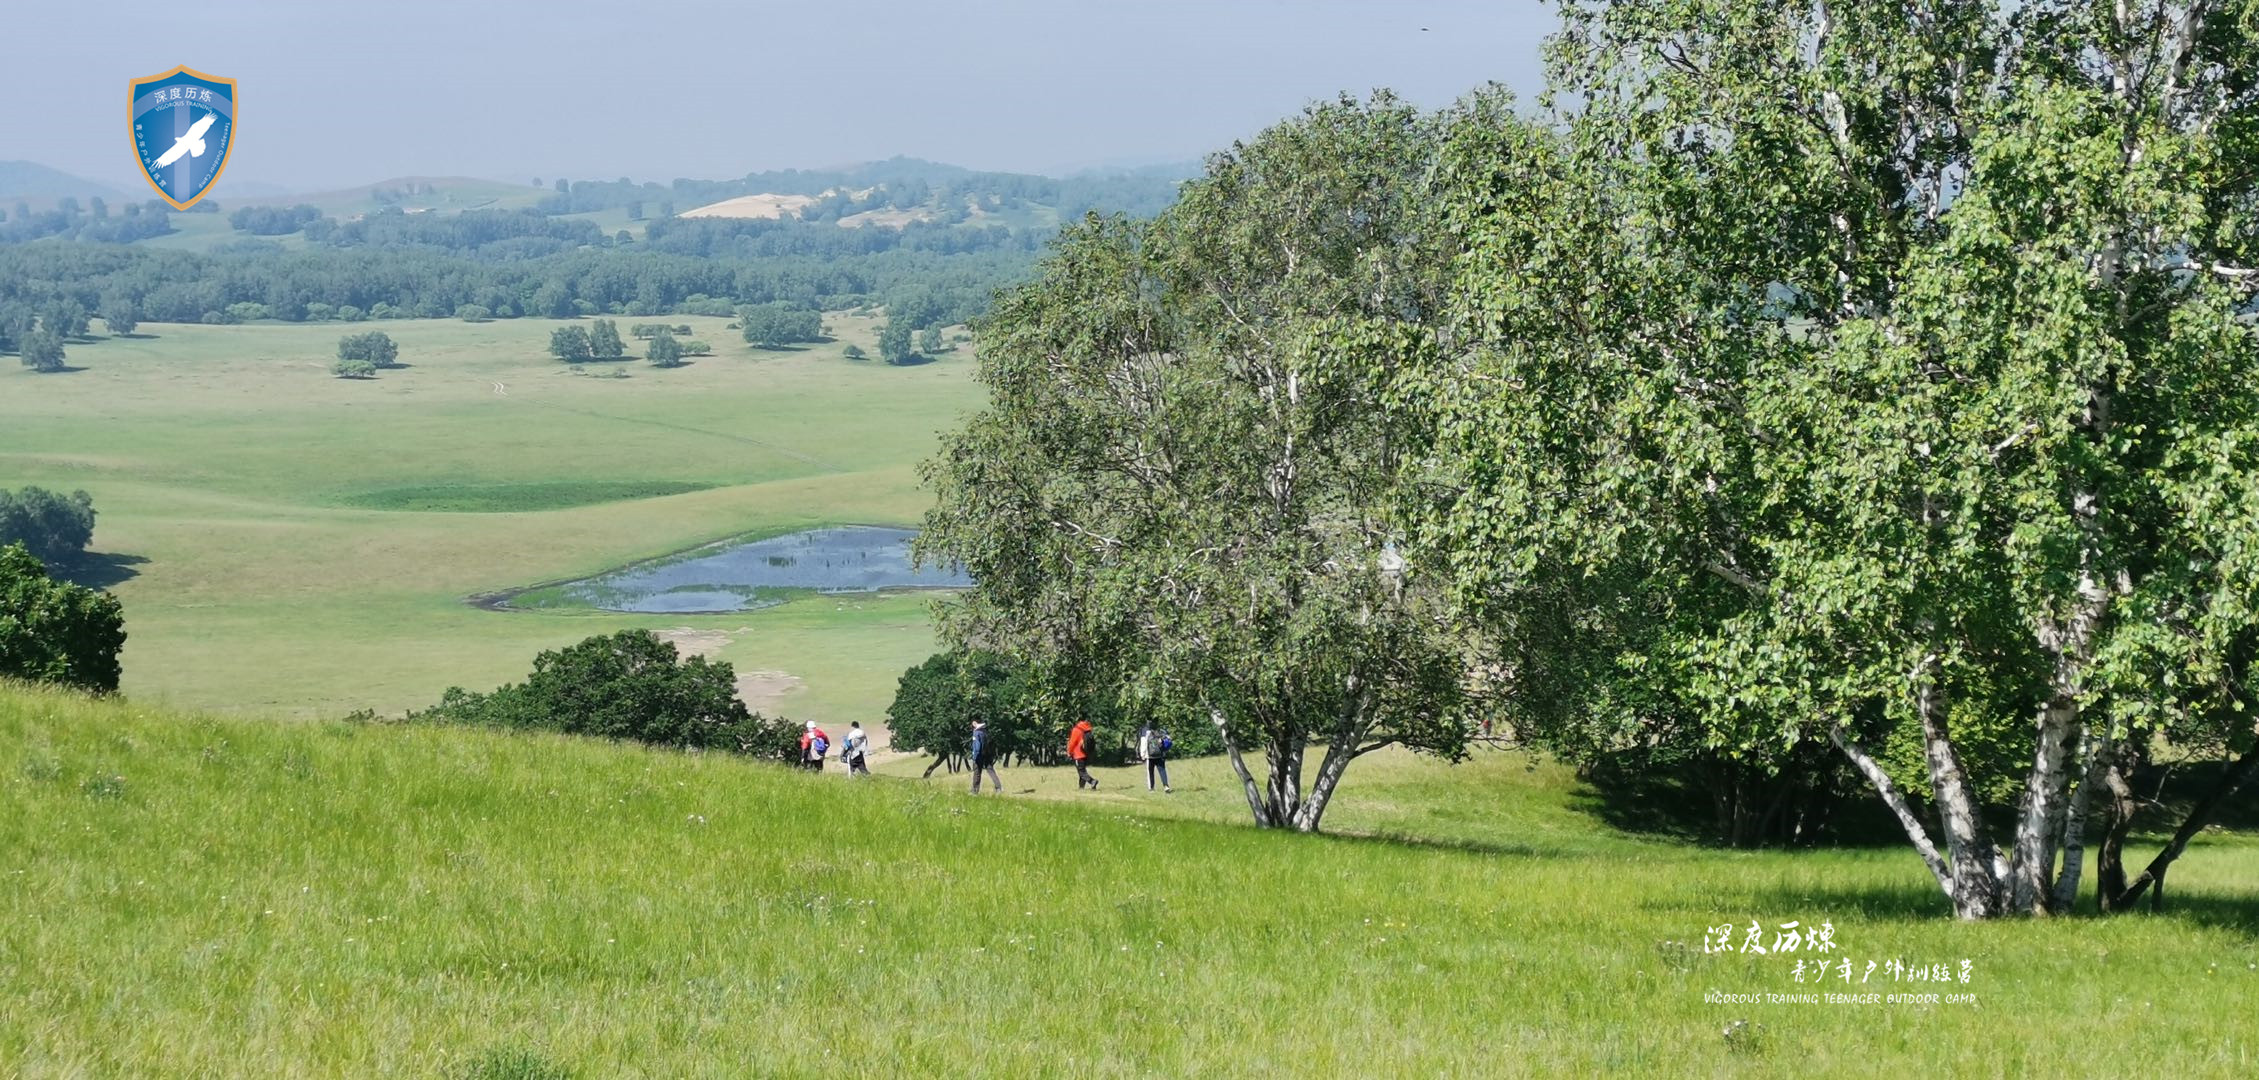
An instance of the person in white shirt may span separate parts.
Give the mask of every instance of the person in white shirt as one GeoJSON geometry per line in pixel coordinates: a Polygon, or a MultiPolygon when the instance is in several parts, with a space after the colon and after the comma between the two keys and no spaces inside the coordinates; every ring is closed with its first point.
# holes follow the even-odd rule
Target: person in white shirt
{"type": "Polygon", "coordinates": [[[841,756],[848,766],[850,775],[869,774],[865,758],[867,747],[867,734],[860,726],[859,722],[851,722],[849,731],[845,735],[841,756]]]}

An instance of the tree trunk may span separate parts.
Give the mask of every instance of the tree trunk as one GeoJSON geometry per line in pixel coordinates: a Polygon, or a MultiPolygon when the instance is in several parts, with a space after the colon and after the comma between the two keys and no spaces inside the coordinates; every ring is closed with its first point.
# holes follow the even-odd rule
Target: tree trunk
{"type": "Polygon", "coordinates": [[[2000,914],[2004,865],[1984,825],[1945,722],[1945,707],[1931,668],[1932,660],[1926,660],[1914,679],[1917,711],[1923,728],[1925,753],[1947,846],[1947,862],[1953,881],[1949,894],[1959,919],[1984,919],[2000,914]]]}
{"type": "Polygon", "coordinates": [[[2108,910],[2121,910],[2134,904],[2145,890],[2153,889],[2152,910],[2162,910],[2164,879],[2170,866],[2184,850],[2189,840],[2207,824],[2215,811],[2259,770],[2259,745],[2255,747],[2230,765],[2214,788],[2196,803],[2168,843],[2133,882],[2113,898],[2108,910]]]}
{"type": "Polygon", "coordinates": [[[1315,782],[1308,796],[1295,815],[1293,825],[1298,832],[1317,833],[1323,814],[1336,790],[1347,765],[1358,753],[1355,738],[1345,739],[1337,738],[1329,743],[1315,782]]]}
{"type": "Polygon", "coordinates": [[[2008,906],[2016,914],[2048,914],[2049,907],[2048,880],[2054,867],[2064,792],[2069,779],[2067,746],[2077,724],[2076,698],[2060,689],[2043,710],[2036,726],[2034,761],[2020,805],[2010,865],[2008,906]]]}
{"type": "Polygon", "coordinates": [[[2126,874],[2123,863],[2123,846],[2133,826],[2137,801],[2127,776],[2129,763],[2139,758],[2123,744],[2115,747],[2103,765],[2101,790],[2108,798],[2108,823],[2101,846],[2097,853],[2097,909],[2105,914],[2114,910],[2114,900],[2125,892],[2126,874]]]}
{"type": "Polygon", "coordinates": [[[1255,780],[1246,766],[1239,749],[1229,734],[1226,718],[1222,712],[1211,707],[1210,717],[1227,752],[1228,759],[1241,782],[1257,827],[1274,827],[1284,823],[1274,819],[1255,780]]]}
{"type": "Polygon", "coordinates": [[[1302,805],[1301,765],[1307,741],[1303,736],[1282,734],[1274,737],[1266,749],[1268,772],[1267,800],[1272,824],[1287,827],[1296,821],[1302,805]]]}
{"type": "Polygon", "coordinates": [[[1858,741],[1850,736],[1842,726],[1830,728],[1829,738],[1870,783],[1894,814],[1949,900],[1955,897],[1955,879],[1950,869],[1939,855],[1928,832],[1897,787],[1858,741]]]}
{"type": "Polygon", "coordinates": [[[2063,825],[2062,856],[2061,870],[2055,882],[2050,907],[2054,912],[2065,913],[2073,911],[2080,884],[2085,854],[2084,837],[2092,792],[2100,785],[2111,745],[2111,735],[2107,728],[2098,731],[2090,725],[2083,728],[2080,733],[2078,755],[2085,765],[2063,825]]]}

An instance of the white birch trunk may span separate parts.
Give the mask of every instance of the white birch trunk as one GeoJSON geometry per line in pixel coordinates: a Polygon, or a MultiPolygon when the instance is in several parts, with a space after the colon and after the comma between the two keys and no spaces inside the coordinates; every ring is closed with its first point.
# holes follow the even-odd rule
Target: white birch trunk
{"type": "Polygon", "coordinates": [[[1951,870],[1939,854],[1931,837],[1901,792],[1862,745],[1839,727],[1830,728],[1830,739],[1870,783],[1893,813],[1949,900],[1954,899],[1954,879],[1951,870]]]}

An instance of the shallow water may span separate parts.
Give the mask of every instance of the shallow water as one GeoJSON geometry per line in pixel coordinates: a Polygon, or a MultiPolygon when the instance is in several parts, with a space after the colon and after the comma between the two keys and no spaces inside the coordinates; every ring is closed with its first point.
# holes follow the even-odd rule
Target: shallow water
{"type": "Polygon", "coordinates": [[[960,570],[910,566],[910,546],[915,530],[866,526],[846,526],[805,531],[757,541],[720,545],[660,564],[626,568],[560,586],[556,591],[572,604],[636,613],[694,613],[748,610],[782,603],[797,592],[845,593],[905,588],[964,588],[972,583],[960,570]]]}

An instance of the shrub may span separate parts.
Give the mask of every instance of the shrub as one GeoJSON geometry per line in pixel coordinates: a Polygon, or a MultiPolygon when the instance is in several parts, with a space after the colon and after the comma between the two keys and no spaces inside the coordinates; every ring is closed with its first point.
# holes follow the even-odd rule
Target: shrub
{"type": "Polygon", "coordinates": [[[119,603],[108,594],[49,578],[44,564],[20,543],[0,547],[0,676],[62,685],[103,693],[115,691],[121,674],[117,657],[126,637],[119,603]]]}
{"type": "Polygon", "coordinates": [[[388,368],[397,366],[398,349],[396,343],[383,331],[371,331],[365,333],[348,335],[340,339],[337,352],[340,361],[364,361],[374,368],[388,368]]]}
{"type": "Polygon", "coordinates": [[[450,687],[438,705],[420,716],[443,721],[594,736],[690,749],[719,750],[781,760],[797,757],[798,725],[749,712],[735,696],[735,676],[730,664],[695,657],[684,660],[673,646],[646,630],[627,630],[539,654],[528,680],[481,695],[450,687]]]}
{"type": "Polygon", "coordinates": [[[712,348],[709,343],[694,339],[681,342],[680,346],[683,356],[703,356],[711,354],[712,348]]]}
{"type": "Polygon", "coordinates": [[[0,544],[21,543],[33,556],[50,565],[75,561],[91,542],[96,516],[89,494],[81,489],[65,495],[32,485],[15,492],[0,490],[0,544]]]}
{"type": "Polygon", "coordinates": [[[377,366],[370,361],[359,359],[340,359],[333,363],[332,371],[335,376],[341,378],[363,379],[374,378],[377,372],[377,366]]]}
{"type": "Polygon", "coordinates": [[[493,311],[483,306],[475,304],[465,304],[459,306],[455,312],[455,317],[467,322],[483,322],[493,318],[493,311]]]}

